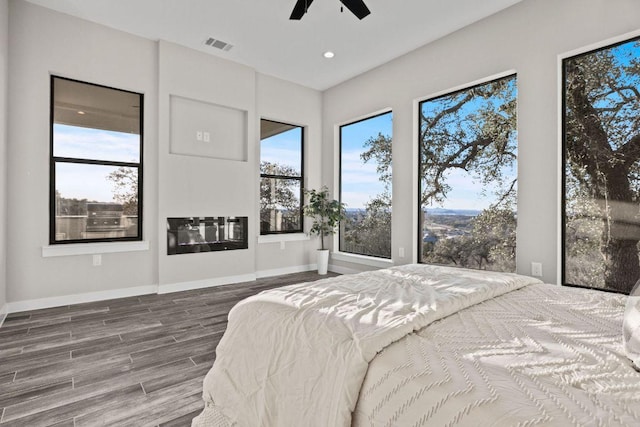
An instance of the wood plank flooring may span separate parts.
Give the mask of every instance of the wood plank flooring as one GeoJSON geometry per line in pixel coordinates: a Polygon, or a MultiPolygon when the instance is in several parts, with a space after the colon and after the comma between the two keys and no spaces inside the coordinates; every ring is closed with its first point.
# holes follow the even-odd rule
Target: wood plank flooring
{"type": "Polygon", "coordinates": [[[215,359],[215,349],[226,328],[228,310],[241,299],[270,288],[327,277],[307,272],[218,287],[160,295],[148,295],[10,314],[0,329],[0,426],[189,426],[192,418],[202,410],[202,381],[215,359]]]}

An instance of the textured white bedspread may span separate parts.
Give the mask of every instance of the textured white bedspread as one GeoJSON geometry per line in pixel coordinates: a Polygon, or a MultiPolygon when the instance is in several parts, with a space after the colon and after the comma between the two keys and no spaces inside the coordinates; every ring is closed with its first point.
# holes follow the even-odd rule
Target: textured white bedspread
{"type": "Polygon", "coordinates": [[[622,319],[626,297],[602,292],[540,284],[526,287],[463,310],[437,322],[388,346],[370,363],[355,412],[353,426],[575,426],[640,426],[640,373],[633,370],[622,349],[622,319]]]}
{"type": "MultiPolygon", "coordinates": [[[[216,351],[216,361],[204,381],[205,409],[192,425],[285,426],[349,426],[369,364],[376,354],[389,345],[433,322],[481,302],[539,281],[523,276],[421,265],[409,265],[355,275],[350,275],[266,291],[239,303],[230,312],[227,330],[216,351]]],[[[390,378],[385,366],[373,380],[366,383],[365,397],[375,395],[365,406],[363,401],[358,406],[357,421],[366,425],[378,415],[391,420],[387,425],[410,425],[395,421],[381,406],[387,398],[376,394],[378,382],[390,378]]],[[[394,372],[408,362],[398,361],[399,365],[388,372],[394,372]]],[[[398,408],[389,406],[394,413],[398,408]]],[[[407,405],[400,403],[400,410],[407,405]]]]}

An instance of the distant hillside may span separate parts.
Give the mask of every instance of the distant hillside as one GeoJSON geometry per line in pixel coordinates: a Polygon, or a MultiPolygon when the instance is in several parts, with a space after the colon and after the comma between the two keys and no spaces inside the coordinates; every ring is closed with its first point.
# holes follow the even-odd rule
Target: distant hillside
{"type": "MultiPolygon", "coordinates": [[[[437,216],[464,216],[473,217],[477,216],[482,212],[481,210],[459,209],[433,208],[428,208],[425,210],[428,215],[437,216]]],[[[347,214],[357,214],[359,213],[364,214],[367,210],[363,208],[348,208],[348,206],[345,210],[347,214]]]]}
{"type": "Polygon", "coordinates": [[[456,216],[467,216],[474,217],[479,215],[483,211],[479,210],[452,209],[440,208],[428,208],[425,210],[427,215],[442,216],[447,216],[451,215],[456,216]]]}

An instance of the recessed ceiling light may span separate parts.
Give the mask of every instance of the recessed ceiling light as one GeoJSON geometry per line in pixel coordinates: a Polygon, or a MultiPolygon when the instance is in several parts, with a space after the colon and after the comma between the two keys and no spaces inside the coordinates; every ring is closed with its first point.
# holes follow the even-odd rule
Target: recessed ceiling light
{"type": "Polygon", "coordinates": [[[335,56],[334,52],[330,51],[327,51],[323,53],[323,55],[324,57],[330,59],[328,58],[333,58],[335,56]]]}
{"type": "Polygon", "coordinates": [[[77,114],[82,115],[86,114],[85,113],[84,111],[77,111],[77,114]]]}

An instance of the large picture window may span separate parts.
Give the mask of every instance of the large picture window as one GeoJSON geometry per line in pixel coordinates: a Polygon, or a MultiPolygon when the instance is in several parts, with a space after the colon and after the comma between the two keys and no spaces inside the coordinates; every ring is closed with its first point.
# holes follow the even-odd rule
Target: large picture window
{"type": "Polygon", "coordinates": [[[512,75],[423,101],[419,109],[419,262],[441,264],[497,271],[515,272],[517,177],[517,142],[516,111],[517,95],[516,76],[512,75]]]}
{"type": "Polygon", "coordinates": [[[142,239],[142,139],[143,95],[137,93],[51,76],[51,151],[50,244],[142,239]]]}
{"type": "Polygon", "coordinates": [[[640,232],[640,38],[631,40],[568,58],[563,60],[563,188],[563,283],[620,292],[628,294],[640,276],[638,249],[640,232]]]}
{"type": "Polygon", "coordinates": [[[383,258],[391,258],[391,189],[392,172],[391,168],[392,148],[392,111],[359,121],[340,126],[340,201],[346,205],[347,220],[341,222],[339,237],[339,250],[343,252],[383,258]]]}
{"type": "Polygon", "coordinates": [[[303,128],[299,126],[261,119],[260,172],[260,231],[261,235],[283,233],[303,233],[302,207],[303,193],[303,128]]]}

